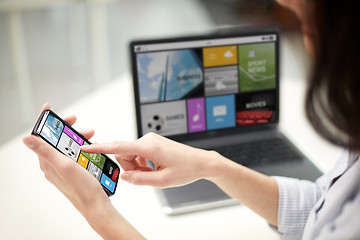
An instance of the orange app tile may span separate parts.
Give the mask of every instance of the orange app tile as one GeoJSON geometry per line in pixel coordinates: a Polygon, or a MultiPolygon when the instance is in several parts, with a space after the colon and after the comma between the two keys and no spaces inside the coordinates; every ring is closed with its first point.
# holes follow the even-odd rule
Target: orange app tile
{"type": "Polygon", "coordinates": [[[80,154],[79,158],[78,159],[78,163],[83,167],[86,169],[89,161],[83,154],[80,154]]]}
{"type": "Polygon", "coordinates": [[[233,65],[237,64],[237,47],[235,46],[224,46],[222,47],[218,47],[204,48],[203,51],[204,67],[220,66],[227,65],[233,65]]]}

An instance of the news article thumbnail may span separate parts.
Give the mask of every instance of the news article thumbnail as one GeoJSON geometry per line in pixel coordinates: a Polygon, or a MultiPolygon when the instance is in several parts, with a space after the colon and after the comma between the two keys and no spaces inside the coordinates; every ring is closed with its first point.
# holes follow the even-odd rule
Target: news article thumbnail
{"type": "Polygon", "coordinates": [[[239,92],[246,92],[262,90],[270,89],[274,89],[276,86],[276,70],[275,47],[275,43],[260,43],[256,44],[249,44],[239,45],[238,51],[239,59],[239,92]]]}
{"type": "Polygon", "coordinates": [[[201,55],[201,49],[189,49],[187,50],[182,50],[159,52],[141,53],[137,55],[138,80],[140,95],[140,102],[143,103],[159,102],[183,99],[193,97],[198,97],[202,96],[204,92],[203,85],[203,77],[201,55]]]}
{"type": "Polygon", "coordinates": [[[205,95],[208,96],[223,95],[230,94],[238,92],[238,72],[236,64],[235,66],[218,67],[208,68],[204,69],[205,83],[205,95]]]}

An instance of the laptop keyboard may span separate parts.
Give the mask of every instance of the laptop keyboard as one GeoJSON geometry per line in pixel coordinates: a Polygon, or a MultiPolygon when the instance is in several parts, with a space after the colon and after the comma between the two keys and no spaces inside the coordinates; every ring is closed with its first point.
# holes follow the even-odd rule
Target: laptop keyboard
{"type": "Polygon", "coordinates": [[[206,148],[209,150],[214,150],[226,157],[232,160],[245,166],[262,165],[266,165],[270,163],[277,163],[284,162],[297,161],[303,159],[303,155],[301,155],[297,149],[290,143],[284,139],[280,138],[272,138],[263,140],[251,142],[237,144],[224,146],[218,146],[211,148],[206,148]]]}

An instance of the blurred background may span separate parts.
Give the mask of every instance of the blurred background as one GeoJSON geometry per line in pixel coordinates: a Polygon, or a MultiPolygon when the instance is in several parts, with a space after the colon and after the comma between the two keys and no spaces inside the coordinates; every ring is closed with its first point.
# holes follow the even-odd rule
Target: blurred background
{"type": "MultiPolygon", "coordinates": [[[[12,138],[32,128],[39,110],[45,102],[49,102],[55,111],[59,111],[83,96],[89,94],[125,73],[130,72],[128,44],[132,39],[169,37],[204,33],[220,28],[243,25],[257,25],[278,24],[283,32],[281,44],[281,79],[305,80],[310,61],[305,53],[298,22],[293,13],[284,9],[272,0],[103,0],[0,0],[0,132],[0,147],[12,138]]],[[[116,106],[124,103],[113,103],[116,112],[116,106]]]]}

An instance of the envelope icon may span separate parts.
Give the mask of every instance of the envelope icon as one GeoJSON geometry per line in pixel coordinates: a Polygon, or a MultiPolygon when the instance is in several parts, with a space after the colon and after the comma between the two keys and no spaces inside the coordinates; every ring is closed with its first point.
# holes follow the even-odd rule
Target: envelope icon
{"type": "Polygon", "coordinates": [[[214,106],[213,109],[213,116],[215,117],[219,116],[223,116],[227,114],[227,106],[225,105],[217,105],[219,106],[214,106]]]}

